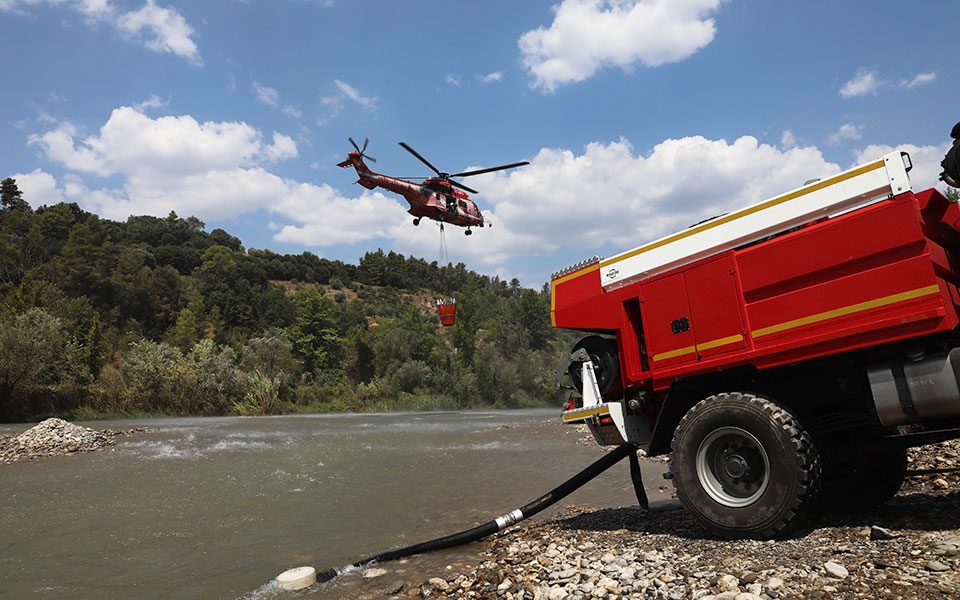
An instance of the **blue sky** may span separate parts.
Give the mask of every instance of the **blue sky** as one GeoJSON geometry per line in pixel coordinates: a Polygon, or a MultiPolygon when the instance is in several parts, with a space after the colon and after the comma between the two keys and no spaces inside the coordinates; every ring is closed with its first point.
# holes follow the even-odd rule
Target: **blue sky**
{"type": "Polygon", "coordinates": [[[960,116],[960,72],[956,67],[957,0],[891,1],[647,0],[478,1],[379,0],[0,0],[0,177],[13,176],[33,207],[67,200],[109,219],[123,220],[132,214],[195,216],[240,237],[245,246],[287,253],[309,252],[354,263],[368,250],[382,249],[438,260],[441,234],[433,222],[414,227],[401,197],[356,186],[353,172],[335,166],[351,148],[346,138],[369,139],[376,170],[395,176],[425,176],[431,173],[397,144],[403,140],[448,173],[528,159],[530,166],[465,179],[491,226],[466,237],[458,227],[445,229],[448,257],[476,270],[539,288],[552,272],[594,254],[609,256],[721,212],[747,205],[901,148],[912,153],[915,190],[938,185],[939,162],[949,145],[948,133],[960,116]]]}

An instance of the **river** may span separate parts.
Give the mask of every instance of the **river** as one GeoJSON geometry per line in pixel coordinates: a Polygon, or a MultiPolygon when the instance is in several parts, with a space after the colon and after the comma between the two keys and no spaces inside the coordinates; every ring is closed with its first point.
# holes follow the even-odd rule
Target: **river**
{"type": "MultiPolygon", "coordinates": [[[[356,573],[294,595],[266,584],[287,568],[308,565],[318,569],[349,564],[366,556],[466,529],[511,511],[556,486],[599,457],[601,451],[593,442],[581,443],[582,433],[574,427],[560,425],[558,410],[321,415],[239,418],[185,418],[79,423],[96,429],[150,426],[151,432],[117,438],[117,445],[105,451],[0,464],[0,599],[68,598],[246,599],[350,597],[369,583],[356,573]]],[[[636,504],[625,460],[536,518],[548,517],[567,505],[624,506],[636,504]]],[[[385,578],[417,581],[478,560],[477,545],[420,556],[393,566],[385,578]]],[[[661,464],[643,462],[650,500],[666,500],[661,464]]],[[[0,425],[0,435],[15,435],[30,425],[0,425]]]]}

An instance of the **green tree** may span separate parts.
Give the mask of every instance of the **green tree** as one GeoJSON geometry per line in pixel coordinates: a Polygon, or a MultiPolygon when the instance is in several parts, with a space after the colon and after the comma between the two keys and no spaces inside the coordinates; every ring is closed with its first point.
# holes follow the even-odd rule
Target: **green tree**
{"type": "Polygon", "coordinates": [[[7,420],[29,416],[34,412],[28,402],[30,389],[59,382],[62,376],[68,371],[72,361],[71,350],[68,338],[60,320],[40,308],[33,308],[22,314],[9,317],[0,321],[0,418],[7,420]]]}
{"type": "Polygon", "coordinates": [[[265,331],[260,335],[249,339],[244,346],[241,352],[240,366],[244,372],[251,373],[258,372],[272,381],[279,378],[282,382],[299,373],[303,367],[294,355],[293,345],[280,329],[272,328],[265,331]]]}
{"type": "Polygon", "coordinates": [[[295,311],[294,321],[287,329],[287,334],[297,355],[302,362],[306,371],[312,373],[323,370],[339,368],[339,363],[341,356],[341,339],[336,328],[336,306],[314,288],[304,287],[297,290],[294,297],[295,311]]]}
{"type": "Polygon", "coordinates": [[[15,179],[9,177],[0,181],[0,210],[29,210],[29,204],[22,198],[22,194],[17,185],[15,179]]]}

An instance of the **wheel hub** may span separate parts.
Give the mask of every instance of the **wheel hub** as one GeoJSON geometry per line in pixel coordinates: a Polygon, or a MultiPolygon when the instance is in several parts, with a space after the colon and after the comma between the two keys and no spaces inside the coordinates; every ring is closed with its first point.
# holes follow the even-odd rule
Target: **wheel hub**
{"type": "Polygon", "coordinates": [[[735,427],[724,427],[716,430],[704,439],[697,453],[697,472],[700,483],[709,496],[724,506],[733,507],[743,507],[751,504],[761,497],[767,486],[769,478],[769,463],[766,452],[755,436],[745,430],[735,427]]]}

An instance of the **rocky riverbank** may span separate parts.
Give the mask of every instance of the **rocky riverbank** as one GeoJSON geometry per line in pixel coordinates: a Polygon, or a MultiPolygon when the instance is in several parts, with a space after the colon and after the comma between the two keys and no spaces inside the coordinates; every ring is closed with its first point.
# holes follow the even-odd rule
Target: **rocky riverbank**
{"type": "MultiPolygon", "coordinates": [[[[769,541],[731,541],[708,538],[692,518],[675,501],[658,504],[649,512],[634,507],[596,510],[586,507],[569,507],[559,518],[524,523],[489,540],[478,565],[419,581],[391,580],[389,563],[366,573],[363,598],[465,598],[566,600],[596,598],[739,600],[810,598],[846,598],[943,599],[960,597],[960,478],[956,473],[934,472],[909,477],[897,497],[876,510],[854,516],[822,515],[807,528],[785,539],[769,541]],[[378,580],[385,582],[375,591],[369,582],[378,580]]],[[[950,442],[912,451],[909,469],[922,472],[960,466],[960,443],[950,442]]]]}
{"type": "Polygon", "coordinates": [[[114,439],[118,436],[146,432],[149,428],[136,428],[121,430],[96,430],[76,425],[57,418],[50,418],[16,436],[0,438],[0,463],[10,463],[20,460],[101,450],[115,444],[114,439]]]}

